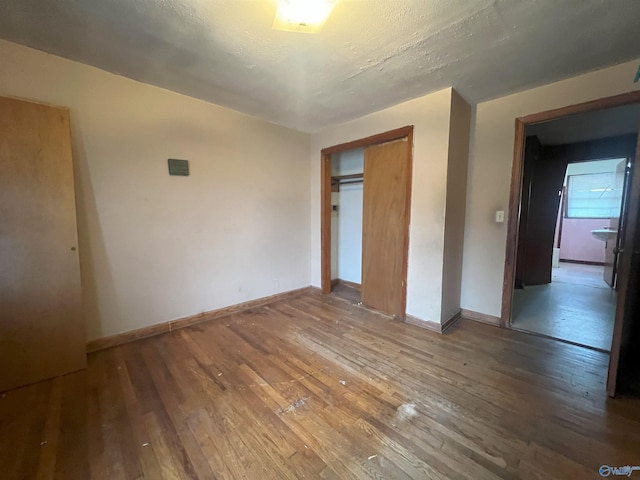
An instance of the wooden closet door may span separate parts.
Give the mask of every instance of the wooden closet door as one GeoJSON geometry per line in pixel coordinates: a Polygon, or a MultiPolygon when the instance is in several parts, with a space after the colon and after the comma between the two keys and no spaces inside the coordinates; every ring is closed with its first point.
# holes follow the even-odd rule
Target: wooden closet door
{"type": "Polygon", "coordinates": [[[408,196],[409,192],[408,182],[410,173],[409,141],[406,138],[366,148],[364,158],[362,275],[361,296],[363,304],[387,313],[399,316],[404,316],[407,243],[408,196]]]}
{"type": "Polygon", "coordinates": [[[78,253],[74,186],[70,139],[69,115],[67,110],[14,99],[0,97],[0,391],[6,390],[81,369],[86,367],[85,333],[81,310],[81,290],[78,253]]]}

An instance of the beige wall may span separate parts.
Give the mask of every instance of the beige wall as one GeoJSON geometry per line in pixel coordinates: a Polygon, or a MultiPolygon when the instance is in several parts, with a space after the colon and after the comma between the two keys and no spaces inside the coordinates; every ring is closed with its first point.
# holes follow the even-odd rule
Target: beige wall
{"type": "Polygon", "coordinates": [[[439,323],[441,316],[444,227],[451,99],[452,89],[449,88],[321,131],[311,137],[311,260],[312,284],[320,287],[320,152],[322,148],[362,138],[408,125],[414,125],[414,142],[410,236],[407,291],[407,313],[420,319],[439,323]]]}
{"type": "Polygon", "coordinates": [[[501,308],[507,223],[494,223],[495,210],[507,210],[514,143],[514,120],[518,117],[640,89],[640,83],[632,83],[638,67],[638,60],[544,86],[478,104],[469,165],[463,267],[462,294],[461,302],[464,309],[499,317],[501,308]]]}
{"type": "Polygon", "coordinates": [[[465,215],[468,159],[470,134],[471,106],[454,90],[451,99],[451,112],[449,142],[449,153],[447,178],[444,250],[443,257],[442,297],[441,322],[445,322],[460,312],[460,303],[465,215]]]}
{"type": "MultiPolygon", "coordinates": [[[[457,310],[456,286],[460,261],[460,217],[463,207],[464,134],[460,132],[465,108],[450,88],[321,131],[311,136],[280,127],[239,113],[0,40],[0,95],[14,96],[70,107],[78,199],[80,248],[89,340],[304,286],[320,284],[320,149],[408,125],[415,125],[411,210],[407,313],[423,320],[441,322],[457,310]],[[190,159],[191,177],[168,177],[166,163],[168,157],[190,159]]],[[[639,62],[632,62],[479,104],[474,121],[467,190],[461,301],[464,309],[499,316],[507,225],[493,222],[495,210],[507,208],[516,117],[638,89],[633,80],[639,62]]]]}
{"type": "Polygon", "coordinates": [[[309,285],[309,136],[262,121],[239,113],[0,40],[0,94],[69,107],[71,113],[79,223],[80,248],[88,340],[122,332],[309,285]],[[166,158],[181,158],[190,160],[191,177],[169,177],[166,158]]]}

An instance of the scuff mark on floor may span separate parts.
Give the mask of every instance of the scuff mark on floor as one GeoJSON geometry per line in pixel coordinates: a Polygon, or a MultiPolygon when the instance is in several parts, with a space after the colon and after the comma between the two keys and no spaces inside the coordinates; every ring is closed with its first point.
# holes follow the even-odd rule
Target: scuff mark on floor
{"type": "Polygon", "coordinates": [[[398,407],[396,411],[396,416],[400,422],[401,421],[407,420],[417,415],[416,407],[415,404],[409,403],[405,403],[398,407]]]}
{"type": "Polygon", "coordinates": [[[283,408],[282,413],[290,413],[305,405],[306,400],[310,397],[304,396],[294,402],[284,409],[283,408]]]}

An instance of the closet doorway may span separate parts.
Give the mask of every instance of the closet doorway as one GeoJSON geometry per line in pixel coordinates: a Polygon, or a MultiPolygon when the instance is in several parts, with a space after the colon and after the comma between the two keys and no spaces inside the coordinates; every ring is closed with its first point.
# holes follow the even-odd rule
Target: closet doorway
{"type": "Polygon", "coordinates": [[[401,318],[405,316],[412,152],[413,127],[409,126],[363,139],[322,149],[322,293],[339,292],[349,300],[401,318]]]}

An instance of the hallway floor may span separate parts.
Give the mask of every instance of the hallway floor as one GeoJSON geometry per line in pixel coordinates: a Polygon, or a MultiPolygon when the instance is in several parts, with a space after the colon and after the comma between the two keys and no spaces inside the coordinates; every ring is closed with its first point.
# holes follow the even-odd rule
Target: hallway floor
{"type": "Polygon", "coordinates": [[[532,332],[607,351],[610,350],[616,304],[616,292],[603,281],[603,266],[575,264],[561,262],[559,268],[553,268],[552,284],[528,287],[514,292],[512,328],[532,332]]]}

